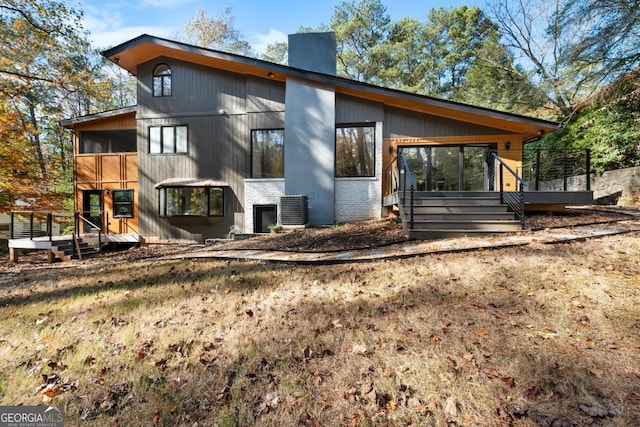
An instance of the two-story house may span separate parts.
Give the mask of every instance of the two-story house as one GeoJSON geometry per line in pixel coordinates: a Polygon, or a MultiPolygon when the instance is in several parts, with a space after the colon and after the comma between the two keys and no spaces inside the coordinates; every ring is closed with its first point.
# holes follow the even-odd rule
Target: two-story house
{"type": "Polygon", "coordinates": [[[202,242],[209,238],[226,237],[232,229],[244,233],[267,232],[270,225],[328,224],[378,218],[403,208],[399,190],[407,187],[407,177],[416,191],[463,196],[473,193],[484,194],[509,186],[515,191],[519,179],[506,176],[498,184],[493,153],[499,153],[499,162],[515,170],[520,166],[523,143],[559,128],[556,123],[380,87],[336,76],[336,44],[333,32],[290,35],[288,66],[189,45],[148,35],[141,36],[102,52],[105,57],[137,77],[137,106],[66,120],[60,124],[74,131],[76,207],[85,219],[111,234],[138,236],[148,242],[202,242]]]}

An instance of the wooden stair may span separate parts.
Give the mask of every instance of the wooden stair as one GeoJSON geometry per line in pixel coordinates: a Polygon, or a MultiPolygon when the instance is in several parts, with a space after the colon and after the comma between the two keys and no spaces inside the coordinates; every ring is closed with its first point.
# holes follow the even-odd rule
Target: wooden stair
{"type": "Polygon", "coordinates": [[[404,229],[412,239],[422,240],[473,235],[480,235],[518,231],[522,228],[520,222],[516,219],[514,213],[509,211],[507,205],[501,203],[499,193],[495,192],[413,192],[413,224],[410,220],[411,210],[407,193],[407,200],[401,200],[401,216],[404,229]]]}
{"type": "Polygon", "coordinates": [[[98,253],[99,249],[80,238],[78,240],[78,246],[75,252],[74,249],[74,243],[72,239],[59,240],[51,247],[51,251],[55,257],[63,261],[68,261],[74,259],[83,258],[98,253]],[[77,249],[81,252],[79,257],[77,253],[77,249]]]}

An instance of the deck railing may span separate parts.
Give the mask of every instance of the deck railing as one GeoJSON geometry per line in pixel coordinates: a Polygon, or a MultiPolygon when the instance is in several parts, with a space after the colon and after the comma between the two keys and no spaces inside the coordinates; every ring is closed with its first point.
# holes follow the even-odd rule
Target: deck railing
{"type": "Polygon", "coordinates": [[[496,183],[500,196],[500,202],[507,205],[514,213],[516,217],[520,222],[522,228],[524,228],[525,211],[524,208],[524,188],[525,184],[521,177],[496,153],[492,151],[491,155],[492,161],[489,166],[489,172],[490,180],[496,183]],[[512,182],[516,183],[514,190],[506,191],[507,187],[512,182]]]}
{"type": "Polygon", "coordinates": [[[9,228],[10,239],[24,239],[47,238],[51,241],[54,236],[67,236],[71,237],[73,233],[73,214],[64,212],[60,213],[32,211],[12,211],[10,217],[10,230],[9,228]]]}
{"type": "Polygon", "coordinates": [[[10,215],[11,219],[9,233],[11,240],[17,239],[42,240],[54,241],[67,240],[73,241],[73,245],[74,255],[79,255],[78,249],[80,240],[88,243],[99,251],[102,246],[102,227],[93,223],[78,213],[62,212],[20,211],[12,211],[10,215]],[[90,229],[91,233],[82,233],[83,228],[85,230],[90,229]]]}
{"type": "Polygon", "coordinates": [[[414,217],[414,193],[416,188],[415,181],[406,158],[402,152],[398,155],[399,163],[398,167],[400,175],[400,187],[402,196],[402,200],[400,204],[401,215],[404,215],[404,210],[407,204],[407,195],[408,193],[409,216],[409,229],[413,229],[414,217]]]}
{"type": "Polygon", "coordinates": [[[590,149],[544,149],[536,147],[526,148],[522,151],[522,165],[518,171],[523,179],[527,184],[527,191],[590,191],[591,163],[590,149]]]}

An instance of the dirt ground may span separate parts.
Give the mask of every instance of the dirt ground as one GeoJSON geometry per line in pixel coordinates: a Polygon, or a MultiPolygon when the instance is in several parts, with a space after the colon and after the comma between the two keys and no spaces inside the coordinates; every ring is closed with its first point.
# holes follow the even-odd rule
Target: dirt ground
{"type": "MultiPolygon", "coordinates": [[[[321,227],[311,227],[300,229],[295,229],[244,239],[219,241],[209,247],[210,249],[239,250],[274,250],[298,252],[328,252],[376,248],[407,241],[407,237],[403,232],[399,218],[386,218],[378,220],[372,220],[321,227]]],[[[615,210],[577,209],[568,209],[563,212],[529,213],[526,218],[524,232],[545,229],[611,222],[625,219],[629,216],[615,210]]],[[[80,261],[75,260],[68,263],[60,262],[53,264],[54,267],[71,263],[80,264],[88,264],[106,261],[119,262],[149,258],[192,251],[196,248],[200,249],[203,245],[149,245],[141,247],[107,250],[96,256],[80,261]]],[[[43,265],[47,265],[45,252],[36,251],[21,256],[18,264],[8,262],[6,257],[0,262],[0,272],[43,265]]]]}

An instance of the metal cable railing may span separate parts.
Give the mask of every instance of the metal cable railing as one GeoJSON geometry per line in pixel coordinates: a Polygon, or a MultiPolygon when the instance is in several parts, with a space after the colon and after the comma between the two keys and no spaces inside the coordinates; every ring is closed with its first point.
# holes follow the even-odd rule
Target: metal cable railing
{"type": "Polygon", "coordinates": [[[524,182],[520,176],[499,157],[497,153],[491,152],[492,161],[490,165],[490,178],[497,183],[501,203],[507,204],[514,213],[516,217],[520,222],[522,228],[524,228],[525,213],[524,206],[524,182]],[[507,179],[515,182],[515,191],[506,191],[507,183],[507,179]]]}
{"type": "Polygon", "coordinates": [[[399,170],[402,177],[401,181],[402,185],[402,203],[400,203],[401,215],[404,215],[404,210],[407,199],[407,187],[409,187],[409,229],[413,229],[414,217],[414,203],[415,181],[406,159],[403,153],[400,153],[398,157],[401,161],[401,169],[399,166],[399,170]]]}

